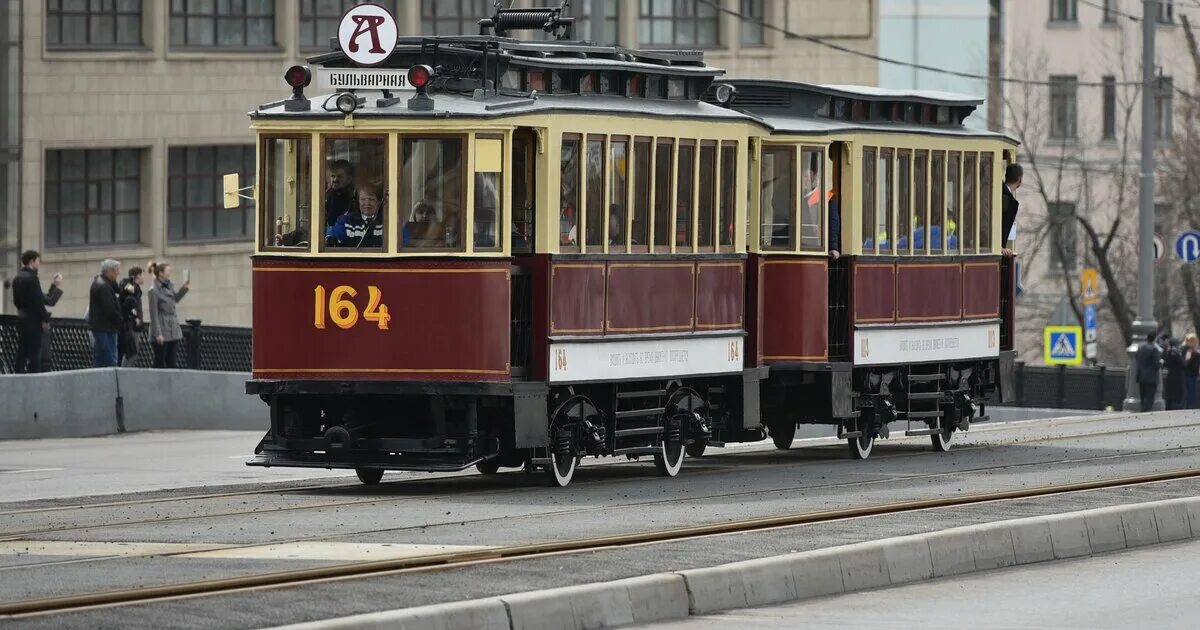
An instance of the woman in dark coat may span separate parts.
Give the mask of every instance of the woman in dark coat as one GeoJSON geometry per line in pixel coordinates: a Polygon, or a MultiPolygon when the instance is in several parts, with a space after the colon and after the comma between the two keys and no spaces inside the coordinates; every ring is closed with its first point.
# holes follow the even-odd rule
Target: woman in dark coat
{"type": "Polygon", "coordinates": [[[166,263],[152,263],[150,269],[154,277],[154,285],[149,293],[149,309],[151,333],[154,349],[154,368],[175,368],[177,346],[183,336],[176,308],[176,304],[183,299],[189,289],[189,283],[185,282],[177,291],[171,279],[171,266],[166,263]]]}
{"type": "Polygon", "coordinates": [[[1164,398],[1167,410],[1175,410],[1184,408],[1185,392],[1184,378],[1185,372],[1185,362],[1179,340],[1173,338],[1168,341],[1168,347],[1164,355],[1163,360],[1167,375],[1164,390],[1164,398]]]}
{"type": "Polygon", "coordinates": [[[141,268],[136,266],[130,269],[128,277],[122,280],[119,285],[120,306],[125,325],[119,336],[119,349],[120,355],[125,362],[131,363],[138,352],[140,334],[144,327],[144,314],[142,298],[142,285],[144,281],[144,274],[141,268]]]}

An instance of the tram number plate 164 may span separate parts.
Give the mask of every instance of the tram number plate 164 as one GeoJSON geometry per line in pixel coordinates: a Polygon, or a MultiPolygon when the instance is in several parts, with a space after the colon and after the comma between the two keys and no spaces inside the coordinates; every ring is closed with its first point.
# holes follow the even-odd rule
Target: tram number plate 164
{"type": "MultiPolygon", "coordinates": [[[[343,285],[337,286],[327,293],[326,289],[322,284],[314,288],[314,328],[325,329],[327,319],[340,328],[349,330],[360,322],[360,313],[357,305],[350,299],[357,297],[358,292],[354,287],[343,285]]],[[[367,305],[361,313],[361,319],[370,322],[374,322],[380,330],[388,330],[388,324],[391,318],[387,305],[382,303],[382,291],[377,287],[371,284],[367,289],[367,305]]]]}

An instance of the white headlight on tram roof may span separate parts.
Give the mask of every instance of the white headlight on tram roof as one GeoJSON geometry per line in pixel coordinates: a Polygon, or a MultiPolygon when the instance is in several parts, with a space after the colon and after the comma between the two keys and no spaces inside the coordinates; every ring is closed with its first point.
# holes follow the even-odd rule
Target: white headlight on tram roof
{"type": "Polygon", "coordinates": [[[358,99],[354,93],[346,92],[338,95],[335,102],[336,108],[344,114],[348,115],[353,113],[358,108],[358,99]]]}
{"type": "Polygon", "coordinates": [[[729,105],[732,102],[736,95],[736,88],[730,84],[720,84],[715,87],[715,97],[718,103],[725,106],[729,105]]]}

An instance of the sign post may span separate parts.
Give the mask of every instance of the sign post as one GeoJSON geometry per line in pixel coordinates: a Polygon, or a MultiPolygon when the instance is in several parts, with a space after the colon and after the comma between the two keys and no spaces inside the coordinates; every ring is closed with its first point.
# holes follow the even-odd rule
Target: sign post
{"type": "Polygon", "coordinates": [[[1083,334],[1080,326],[1047,326],[1044,330],[1044,360],[1047,365],[1067,365],[1078,366],[1082,364],[1084,356],[1082,345],[1083,334]]]}
{"type": "Polygon", "coordinates": [[[1099,273],[1097,269],[1088,267],[1081,272],[1081,300],[1084,306],[1084,355],[1089,360],[1094,361],[1098,355],[1098,324],[1097,307],[1100,302],[1099,273]]]}

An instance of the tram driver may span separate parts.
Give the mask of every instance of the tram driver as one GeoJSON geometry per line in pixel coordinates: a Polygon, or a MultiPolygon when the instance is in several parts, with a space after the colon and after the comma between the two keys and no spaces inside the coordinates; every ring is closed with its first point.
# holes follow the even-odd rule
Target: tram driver
{"type": "Polygon", "coordinates": [[[357,195],[355,188],[355,166],[346,159],[338,159],[331,164],[328,170],[328,183],[324,203],[326,229],[334,227],[342,216],[356,210],[357,195]]]}
{"type": "Polygon", "coordinates": [[[357,210],[344,213],[338,219],[334,226],[329,228],[326,235],[326,244],[330,246],[354,248],[382,248],[384,233],[382,207],[387,199],[382,186],[374,183],[366,183],[359,186],[358,191],[357,210]]]}

